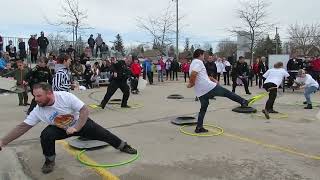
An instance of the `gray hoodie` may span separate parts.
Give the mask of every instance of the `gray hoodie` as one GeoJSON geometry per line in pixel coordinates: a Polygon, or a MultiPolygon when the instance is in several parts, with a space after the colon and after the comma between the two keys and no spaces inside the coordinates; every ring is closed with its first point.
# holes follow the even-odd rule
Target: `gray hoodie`
{"type": "Polygon", "coordinates": [[[98,35],[98,36],[95,41],[97,46],[101,46],[103,42],[103,40],[101,36],[102,35],[98,35]]]}

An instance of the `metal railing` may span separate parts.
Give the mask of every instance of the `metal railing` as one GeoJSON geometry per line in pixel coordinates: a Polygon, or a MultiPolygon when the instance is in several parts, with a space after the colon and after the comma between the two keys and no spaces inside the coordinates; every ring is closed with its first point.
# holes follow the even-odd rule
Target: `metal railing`
{"type": "MultiPolygon", "coordinates": [[[[64,44],[67,49],[69,46],[70,45],[74,45],[75,42],[71,41],[61,40],[57,40],[47,39],[49,40],[49,44],[47,48],[47,52],[53,52],[56,54],[58,54],[60,46],[64,44]]],[[[17,41],[21,38],[24,43],[25,41],[26,51],[29,56],[30,53],[29,48],[28,41],[30,38],[11,37],[2,37],[3,41],[3,51],[6,51],[6,46],[9,45],[9,41],[11,40],[13,45],[17,48],[17,52],[19,51],[18,46],[19,42],[17,41]]],[[[82,53],[84,47],[75,47],[76,50],[78,54],[82,53]]]]}

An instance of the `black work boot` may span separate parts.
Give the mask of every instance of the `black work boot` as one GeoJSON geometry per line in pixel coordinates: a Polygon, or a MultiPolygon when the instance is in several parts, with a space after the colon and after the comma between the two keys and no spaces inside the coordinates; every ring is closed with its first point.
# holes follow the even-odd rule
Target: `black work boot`
{"type": "Polygon", "coordinates": [[[210,132],[208,130],[203,127],[196,127],[195,132],[196,133],[205,133],[210,132]]]}
{"type": "Polygon", "coordinates": [[[126,143],[122,149],[120,149],[120,151],[130,154],[137,154],[137,150],[131,147],[131,146],[127,144],[126,143]]]}
{"type": "Polygon", "coordinates": [[[241,107],[244,108],[248,107],[249,102],[247,100],[243,100],[241,104],[241,107]]]}
{"type": "Polygon", "coordinates": [[[275,113],[275,114],[280,112],[273,110],[275,109],[272,109],[267,112],[271,113],[275,113]]]}
{"type": "Polygon", "coordinates": [[[266,118],[266,119],[270,119],[269,113],[268,110],[262,110],[262,114],[263,112],[264,114],[266,118]]]}
{"type": "Polygon", "coordinates": [[[106,108],[105,107],[105,105],[100,104],[96,106],[100,107],[102,109],[106,108]]]}
{"type": "Polygon", "coordinates": [[[46,174],[50,173],[54,170],[55,162],[56,161],[51,161],[48,159],[47,158],[44,164],[41,169],[42,171],[42,173],[46,174]]]}
{"type": "Polygon", "coordinates": [[[131,108],[131,106],[127,105],[121,105],[121,108],[131,108]]]}
{"type": "Polygon", "coordinates": [[[305,106],[304,109],[312,109],[312,104],[307,104],[306,108],[305,106]]]}

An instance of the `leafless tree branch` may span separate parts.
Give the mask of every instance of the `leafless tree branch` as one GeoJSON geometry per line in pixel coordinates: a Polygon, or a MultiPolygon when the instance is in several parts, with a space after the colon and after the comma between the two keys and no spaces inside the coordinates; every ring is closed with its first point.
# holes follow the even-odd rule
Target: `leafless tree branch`
{"type": "Polygon", "coordinates": [[[231,32],[241,36],[247,36],[250,42],[249,48],[251,53],[251,59],[250,63],[252,62],[253,56],[253,49],[254,49],[257,42],[261,37],[263,35],[270,30],[273,26],[274,25],[266,21],[268,14],[267,10],[270,5],[270,3],[265,0],[245,0],[240,2],[240,7],[236,12],[237,16],[239,17],[241,21],[241,25],[233,28],[231,32]]]}

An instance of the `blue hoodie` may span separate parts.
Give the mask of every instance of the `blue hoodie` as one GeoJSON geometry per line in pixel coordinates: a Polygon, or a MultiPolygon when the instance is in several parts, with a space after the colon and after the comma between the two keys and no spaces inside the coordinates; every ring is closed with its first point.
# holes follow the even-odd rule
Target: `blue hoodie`
{"type": "Polygon", "coordinates": [[[152,65],[150,61],[151,60],[146,59],[143,63],[143,65],[144,71],[149,72],[153,71],[152,70],[152,65]]]}
{"type": "Polygon", "coordinates": [[[5,59],[1,58],[0,59],[0,70],[6,69],[5,68],[7,63],[5,59]]]}

